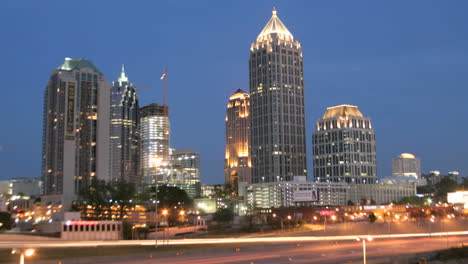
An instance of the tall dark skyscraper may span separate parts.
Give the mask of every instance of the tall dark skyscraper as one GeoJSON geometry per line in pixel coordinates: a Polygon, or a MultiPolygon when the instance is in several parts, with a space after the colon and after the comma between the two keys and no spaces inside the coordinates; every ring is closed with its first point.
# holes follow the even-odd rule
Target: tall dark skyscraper
{"type": "Polygon", "coordinates": [[[252,161],[252,179],[253,183],[300,180],[305,180],[307,174],[306,162],[304,99],[303,62],[301,45],[288,30],[278,17],[275,9],[273,15],[257,38],[256,42],[251,45],[249,66],[250,78],[250,94],[251,98],[250,113],[251,120],[250,135],[250,149],[252,161]]]}
{"type": "Polygon", "coordinates": [[[64,63],[56,69],[52,73],[45,91],[44,105],[42,171],[44,182],[44,192],[43,203],[51,202],[64,204],[64,208],[69,208],[71,204],[81,189],[87,187],[93,177],[106,181],[110,181],[109,164],[109,130],[111,86],[100,71],[89,61],[82,58],[78,59],[66,58],[64,63]]]}
{"type": "Polygon", "coordinates": [[[316,130],[313,134],[313,148],[314,176],[316,181],[323,182],[343,182],[353,184],[375,184],[377,179],[376,162],[376,152],[375,135],[370,118],[364,116],[359,110],[357,106],[347,105],[338,105],[340,106],[328,107],[321,119],[317,121],[316,130]]]}
{"type": "Polygon", "coordinates": [[[142,183],[138,173],[139,151],[138,145],[139,137],[138,129],[139,117],[139,108],[137,94],[135,89],[132,84],[128,79],[122,65],[122,71],[118,81],[113,83],[111,98],[110,142],[111,148],[110,154],[111,170],[111,176],[112,180],[123,180],[127,182],[142,183]]]}

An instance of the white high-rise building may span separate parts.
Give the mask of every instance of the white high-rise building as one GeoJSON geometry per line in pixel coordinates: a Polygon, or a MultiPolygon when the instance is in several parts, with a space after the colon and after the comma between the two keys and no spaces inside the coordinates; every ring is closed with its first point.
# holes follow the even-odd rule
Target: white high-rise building
{"type": "Polygon", "coordinates": [[[406,153],[402,153],[402,154],[398,156],[392,160],[392,175],[395,176],[413,176],[416,178],[420,178],[421,176],[421,171],[420,160],[417,158],[412,154],[406,153]]]}
{"type": "Polygon", "coordinates": [[[164,105],[150,104],[140,109],[140,154],[140,172],[145,184],[165,183],[167,182],[167,178],[170,173],[169,167],[170,163],[169,138],[170,134],[169,125],[168,107],[164,105]]]}
{"type": "Polygon", "coordinates": [[[106,181],[110,181],[109,164],[109,131],[111,86],[102,73],[89,61],[82,58],[78,59],[66,58],[64,63],[53,71],[46,87],[44,101],[42,172],[44,183],[43,187],[45,196],[41,199],[43,203],[60,203],[66,208],[71,207],[71,202],[75,200],[79,191],[88,186],[93,177],[106,181]]]}

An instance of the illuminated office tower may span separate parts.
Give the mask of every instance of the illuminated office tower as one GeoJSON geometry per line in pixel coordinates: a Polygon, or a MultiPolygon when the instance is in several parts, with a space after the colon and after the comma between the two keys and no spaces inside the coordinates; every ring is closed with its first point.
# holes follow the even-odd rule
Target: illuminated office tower
{"type": "Polygon", "coordinates": [[[365,117],[359,110],[357,106],[347,105],[341,105],[333,107],[329,107],[321,119],[316,122],[316,130],[313,134],[313,153],[314,177],[317,182],[342,182],[354,184],[375,184],[377,179],[376,168],[376,153],[375,134],[369,117],[365,117]]]}
{"type": "Polygon", "coordinates": [[[195,152],[191,149],[185,149],[177,150],[171,149],[171,171],[170,176],[167,180],[167,183],[175,185],[184,190],[185,190],[190,197],[195,198],[200,196],[201,189],[200,180],[200,153],[195,152]]]}
{"type": "Polygon", "coordinates": [[[113,83],[111,95],[110,143],[111,145],[110,156],[111,154],[110,163],[111,177],[113,181],[122,180],[138,184],[142,182],[138,175],[138,163],[139,151],[138,147],[139,141],[138,125],[139,121],[139,110],[137,94],[135,89],[132,84],[128,79],[122,65],[122,71],[120,76],[117,81],[113,83]]]}
{"type": "Polygon", "coordinates": [[[392,175],[395,176],[413,176],[416,178],[420,178],[421,176],[421,171],[420,160],[417,158],[412,154],[407,153],[403,153],[397,157],[392,160],[392,175]]]}
{"type": "Polygon", "coordinates": [[[66,209],[71,206],[71,202],[75,200],[79,191],[88,186],[93,177],[106,181],[110,181],[109,162],[109,135],[111,86],[100,71],[89,61],[82,58],[78,59],[66,58],[63,64],[53,71],[46,87],[44,101],[42,171],[44,183],[44,192],[43,203],[62,203],[66,209]]]}
{"type": "Polygon", "coordinates": [[[278,17],[275,9],[273,15],[257,38],[256,42],[251,45],[249,66],[250,78],[250,150],[252,162],[252,183],[301,180],[305,180],[307,175],[306,164],[306,150],[304,104],[303,59],[301,45],[288,30],[278,17]]]}
{"type": "Polygon", "coordinates": [[[140,108],[140,127],[139,131],[140,135],[140,172],[145,184],[166,183],[169,172],[170,153],[169,152],[169,124],[168,107],[163,105],[151,104],[140,108]]]}
{"type": "Polygon", "coordinates": [[[238,182],[250,183],[252,182],[251,175],[251,163],[249,151],[249,113],[250,95],[239,88],[235,93],[230,96],[228,105],[227,106],[225,122],[226,136],[225,165],[225,183],[230,184],[233,191],[238,193],[238,182]]]}

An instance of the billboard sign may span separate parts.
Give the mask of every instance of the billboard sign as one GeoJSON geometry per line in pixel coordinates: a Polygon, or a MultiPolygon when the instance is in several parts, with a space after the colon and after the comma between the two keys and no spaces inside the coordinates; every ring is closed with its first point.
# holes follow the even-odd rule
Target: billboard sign
{"type": "Polygon", "coordinates": [[[296,202],[316,202],[320,199],[318,199],[318,194],[317,189],[313,189],[309,190],[297,190],[293,192],[293,201],[296,202]]]}

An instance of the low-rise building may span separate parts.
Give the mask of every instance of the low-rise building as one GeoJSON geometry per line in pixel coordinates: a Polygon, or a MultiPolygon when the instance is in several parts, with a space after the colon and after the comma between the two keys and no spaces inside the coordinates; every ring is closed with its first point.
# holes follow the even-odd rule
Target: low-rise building
{"type": "Polygon", "coordinates": [[[266,208],[295,207],[336,206],[356,204],[387,204],[394,201],[398,201],[405,197],[416,196],[415,182],[391,182],[375,184],[353,184],[329,182],[317,182],[293,181],[291,182],[278,182],[246,185],[245,190],[245,202],[251,209],[266,208]]]}
{"type": "Polygon", "coordinates": [[[246,203],[253,208],[268,208],[291,207],[311,206],[320,205],[343,205],[347,203],[348,195],[348,185],[345,183],[335,183],[296,181],[289,182],[275,182],[256,184],[250,184],[246,186],[246,203]]]}
{"type": "Polygon", "coordinates": [[[348,193],[349,197],[349,201],[355,204],[387,204],[393,202],[397,202],[403,198],[407,197],[411,197],[416,195],[415,183],[411,183],[409,184],[380,184],[358,185],[349,185],[349,189],[348,193]]]}

